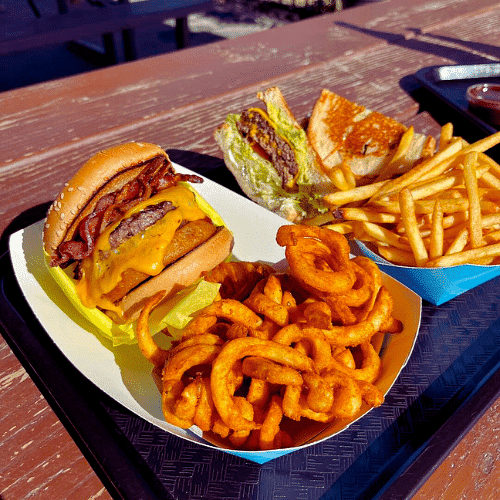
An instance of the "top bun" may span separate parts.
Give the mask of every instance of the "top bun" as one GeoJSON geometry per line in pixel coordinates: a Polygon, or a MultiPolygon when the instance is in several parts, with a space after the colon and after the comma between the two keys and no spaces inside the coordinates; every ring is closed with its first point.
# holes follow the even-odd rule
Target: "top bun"
{"type": "Polygon", "coordinates": [[[163,156],[170,161],[166,152],[160,147],[154,144],[138,142],[131,142],[100,151],[85,163],[65,186],[56,198],[48,210],[43,233],[43,240],[44,250],[52,257],[59,245],[64,241],[70,239],[76,230],[81,219],[91,212],[98,200],[95,196],[98,192],[101,195],[115,191],[123,186],[130,180],[137,176],[145,162],[159,156],[163,156]]]}

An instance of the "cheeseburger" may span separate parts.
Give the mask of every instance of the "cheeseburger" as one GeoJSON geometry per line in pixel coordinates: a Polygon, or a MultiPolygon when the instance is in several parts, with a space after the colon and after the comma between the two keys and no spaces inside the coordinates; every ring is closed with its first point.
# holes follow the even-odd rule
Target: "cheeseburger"
{"type": "Polygon", "coordinates": [[[85,163],[59,194],[48,211],[43,234],[44,249],[50,266],[65,268],[70,271],[81,303],[88,308],[96,308],[104,312],[116,323],[128,323],[137,319],[144,302],[158,291],[165,290],[168,297],[193,283],[205,272],[210,270],[229,256],[233,245],[233,236],[226,227],[213,221],[207,213],[211,209],[187,183],[203,182],[199,176],[176,173],[166,152],[153,144],[132,142],[101,151],[85,163]]]}

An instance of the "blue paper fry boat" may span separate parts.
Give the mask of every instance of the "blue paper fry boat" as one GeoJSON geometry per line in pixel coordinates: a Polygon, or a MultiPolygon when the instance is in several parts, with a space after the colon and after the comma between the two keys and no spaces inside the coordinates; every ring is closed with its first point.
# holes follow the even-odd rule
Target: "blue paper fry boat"
{"type": "Polygon", "coordinates": [[[469,264],[439,268],[427,268],[403,266],[392,264],[371,250],[363,242],[355,240],[359,250],[366,256],[376,261],[381,270],[405,285],[416,293],[423,299],[428,301],[435,305],[440,305],[483,283],[500,275],[500,265],[486,266],[469,264]]]}

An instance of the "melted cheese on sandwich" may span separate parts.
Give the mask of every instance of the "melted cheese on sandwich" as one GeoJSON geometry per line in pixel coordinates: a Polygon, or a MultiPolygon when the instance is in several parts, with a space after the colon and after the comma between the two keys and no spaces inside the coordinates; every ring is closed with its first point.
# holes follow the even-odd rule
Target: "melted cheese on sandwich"
{"type": "Polygon", "coordinates": [[[114,311],[121,315],[121,309],[102,296],[114,289],[121,280],[122,273],[127,269],[133,269],[142,272],[151,276],[155,276],[163,270],[163,259],[166,248],[171,241],[176,231],[183,221],[193,221],[205,218],[206,215],[196,203],[194,193],[183,186],[177,186],[165,190],[135,206],[126,213],[123,218],[110,225],[97,239],[94,250],[91,256],[83,260],[81,264],[82,277],[77,283],[77,291],[83,304],[87,307],[92,308],[97,306],[114,311]],[[167,212],[160,220],[140,233],[129,238],[115,249],[111,248],[109,240],[110,234],[115,230],[122,220],[128,218],[150,206],[155,205],[164,201],[168,201],[176,208],[167,212]]]}

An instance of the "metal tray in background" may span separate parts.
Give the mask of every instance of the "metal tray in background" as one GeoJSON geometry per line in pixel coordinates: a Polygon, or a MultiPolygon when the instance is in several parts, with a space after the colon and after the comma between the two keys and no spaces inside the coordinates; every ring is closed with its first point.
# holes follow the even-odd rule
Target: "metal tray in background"
{"type": "Polygon", "coordinates": [[[119,405],[82,376],[56,347],[33,315],[18,286],[10,264],[10,257],[7,252],[0,259],[0,331],[83,452],[114,498],[126,500],[152,500],[176,498],[182,500],[264,500],[282,498],[335,500],[405,500],[410,498],[439,463],[500,394],[500,278],[492,280],[439,307],[424,302],[420,332],[411,358],[387,396],[385,403],[335,437],[261,465],[183,440],[152,425],[119,405]]]}
{"type": "Polygon", "coordinates": [[[415,75],[421,84],[464,116],[468,120],[472,122],[478,127],[487,135],[493,134],[499,130],[494,126],[484,121],[469,110],[468,103],[466,97],[466,91],[468,87],[477,83],[482,83],[486,82],[495,83],[500,83],[500,75],[496,74],[489,76],[483,76],[479,78],[473,78],[446,80],[441,80],[435,75],[442,69],[448,67],[438,66],[433,66],[420,69],[415,75]]]}

